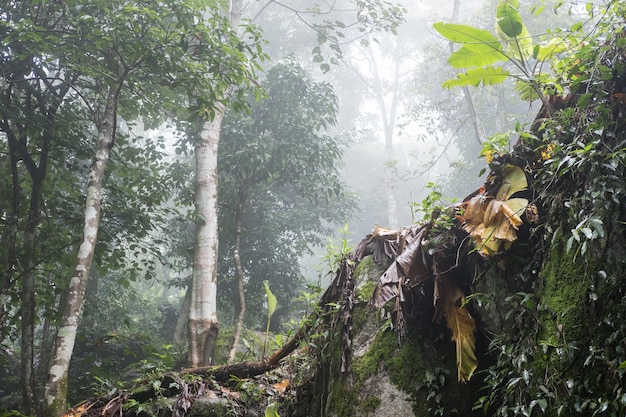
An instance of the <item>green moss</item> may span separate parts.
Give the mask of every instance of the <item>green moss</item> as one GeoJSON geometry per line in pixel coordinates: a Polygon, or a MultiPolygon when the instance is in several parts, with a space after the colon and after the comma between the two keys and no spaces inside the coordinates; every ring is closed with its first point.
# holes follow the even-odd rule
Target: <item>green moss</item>
{"type": "Polygon", "coordinates": [[[359,385],[369,377],[377,372],[380,364],[387,361],[394,353],[397,349],[397,340],[395,334],[388,330],[379,332],[367,352],[364,356],[353,361],[352,366],[352,371],[354,375],[355,385],[359,385]]]}
{"type": "Polygon", "coordinates": [[[381,404],[382,401],[380,397],[372,395],[367,395],[361,402],[361,409],[367,413],[372,413],[376,411],[381,404]]]}
{"type": "Polygon", "coordinates": [[[392,382],[398,387],[406,392],[410,392],[415,389],[416,381],[421,381],[424,377],[423,353],[421,347],[416,341],[406,340],[396,354],[389,359],[387,364],[392,382]]]}
{"type": "Polygon", "coordinates": [[[368,321],[372,319],[371,314],[369,316],[366,308],[357,307],[352,310],[352,327],[353,335],[361,331],[367,323],[368,321]]]}
{"type": "Polygon", "coordinates": [[[424,374],[424,366],[422,358],[422,350],[420,345],[415,340],[406,339],[399,348],[397,342],[397,337],[394,332],[389,330],[379,332],[366,354],[362,357],[355,360],[352,365],[352,370],[354,374],[355,384],[359,384],[378,371],[379,366],[382,364],[386,367],[389,373],[391,382],[399,388],[409,393],[415,389],[416,381],[422,381],[424,374]]]}
{"type": "Polygon", "coordinates": [[[330,408],[335,412],[337,417],[351,417],[354,415],[355,407],[358,403],[358,390],[353,386],[349,386],[349,384],[345,382],[341,376],[338,376],[334,385],[333,386],[329,401],[330,408]]]}
{"type": "Polygon", "coordinates": [[[358,291],[357,294],[357,301],[362,302],[369,302],[373,295],[374,291],[376,287],[376,283],[375,282],[371,280],[367,280],[358,291]]]}
{"type": "Polygon", "coordinates": [[[593,282],[592,277],[595,272],[594,266],[585,258],[581,256],[575,257],[575,251],[566,252],[561,245],[554,245],[542,270],[542,277],[544,285],[542,296],[542,302],[547,311],[540,317],[542,328],[541,338],[547,345],[556,345],[565,341],[573,341],[582,340],[587,332],[586,324],[589,319],[587,293],[593,282]]]}
{"type": "Polygon", "coordinates": [[[377,268],[377,266],[372,255],[370,255],[365,257],[358,263],[353,272],[353,276],[358,280],[360,278],[365,278],[368,274],[368,273],[377,268]]]}

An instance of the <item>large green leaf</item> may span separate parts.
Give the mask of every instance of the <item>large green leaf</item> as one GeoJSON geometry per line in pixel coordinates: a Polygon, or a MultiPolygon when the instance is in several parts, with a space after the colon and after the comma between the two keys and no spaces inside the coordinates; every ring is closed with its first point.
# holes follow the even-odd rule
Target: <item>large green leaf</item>
{"type": "Polygon", "coordinates": [[[506,56],[497,50],[491,49],[483,51],[472,50],[465,45],[458,50],[452,53],[447,61],[455,68],[464,68],[476,66],[483,66],[488,65],[507,59],[506,56]]]}
{"type": "Polygon", "coordinates": [[[506,36],[513,38],[520,36],[522,34],[524,27],[521,16],[518,11],[519,3],[517,0],[503,0],[498,5],[497,10],[498,26],[506,36]]]}
{"type": "Polygon", "coordinates": [[[537,59],[541,61],[551,58],[556,54],[563,52],[566,48],[566,41],[562,38],[556,37],[551,39],[546,43],[539,46],[536,56],[537,59]]]}
{"type": "Polygon", "coordinates": [[[532,38],[525,26],[522,26],[522,30],[521,34],[517,37],[510,39],[506,41],[506,49],[513,55],[517,58],[525,60],[531,58],[529,57],[534,56],[534,50],[535,46],[532,38]]]}
{"type": "Polygon", "coordinates": [[[489,66],[487,67],[482,67],[469,69],[467,72],[457,75],[458,79],[451,79],[446,81],[442,84],[444,88],[449,88],[459,86],[465,86],[469,85],[474,86],[478,86],[482,83],[484,85],[494,85],[503,82],[511,73],[501,67],[495,67],[489,66]]]}
{"type": "Polygon", "coordinates": [[[439,22],[433,25],[434,29],[447,39],[453,42],[462,44],[471,50],[476,51],[502,50],[502,46],[497,38],[493,34],[486,30],[480,29],[465,25],[439,22]]]}

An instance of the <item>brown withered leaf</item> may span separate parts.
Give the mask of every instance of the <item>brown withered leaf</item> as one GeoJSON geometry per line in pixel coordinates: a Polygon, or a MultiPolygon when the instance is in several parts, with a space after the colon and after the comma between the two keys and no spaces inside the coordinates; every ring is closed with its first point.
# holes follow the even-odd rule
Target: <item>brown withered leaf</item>
{"type": "Polygon", "coordinates": [[[525,211],[525,215],[528,222],[528,223],[533,224],[538,224],[539,222],[539,215],[537,206],[533,203],[531,203],[526,207],[525,211]]]}
{"type": "Polygon", "coordinates": [[[279,382],[272,385],[272,388],[279,394],[283,394],[290,385],[290,379],[285,378],[279,382]]]}
{"type": "Polygon", "coordinates": [[[464,230],[470,234],[472,234],[476,228],[483,225],[486,208],[493,199],[494,198],[483,194],[479,194],[464,202],[456,208],[461,213],[456,217],[461,223],[464,230]]]}
{"type": "Polygon", "coordinates": [[[94,402],[85,401],[85,402],[76,406],[72,408],[65,414],[61,417],[80,417],[92,408],[96,403],[94,402]]]}
{"type": "Polygon", "coordinates": [[[401,229],[387,229],[376,225],[374,230],[361,241],[354,252],[354,259],[359,262],[363,257],[369,244],[372,244],[372,250],[375,262],[378,264],[382,263],[385,259],[385,257],[392,259],[396,257],[399,252],[398,249],[398,244],[401,234],[401,229]]]}
{"type": "Polygon", "coordinates": [[[428,266],[422,250],[422,243],[430,227],[430,223],[416,229],[416,233],[410,233],[399,246],[404,247],[406,242],[409,245],[399,254],[391,265],[379,279],[372,298],[372,303],[375,307],[380,308],[389,301],[400,295],[400,288],[399,284],[411,286],[421,283],[429,279],[428,266]]]}

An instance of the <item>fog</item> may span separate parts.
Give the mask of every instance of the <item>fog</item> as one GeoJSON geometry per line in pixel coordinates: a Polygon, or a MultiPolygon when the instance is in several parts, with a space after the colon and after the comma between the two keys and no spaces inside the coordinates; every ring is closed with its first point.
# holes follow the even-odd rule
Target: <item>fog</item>
{"type": "MultiPolygon", "coordinates": [[[[358,209],[354,216],[346,221],[349,231],[348,238],[354,245],[377,225],[394,228],[405,226],[417,221],[423,213],[415,212],[414,202],[419,204],[434,188],[443,194],[443,202],[450,204],[479,187],[483,180],[479,175],[488,166],[480,155],[484,142],[494,133],[512,131],[518,123],[523,125],[533,119],[540,105],[519,100],[510,81],[493,87],[444,89],[440,86],[445,80],[456,77],[456,71],[446,62],[453,46],[433,29],[433,22],[459,22],[492,31],[495,24],[495,1],[462,1],[445,0],[440,2],[416,1],[406,5],[406,21],[397,28],[397,35],[383,31],[364,35],[346,30],[337,47],[342,51],[338,58],[327,45],[323,46],[337,61],[328,68],[321,69],[312,52],[318,45],[315,23],[350,17],[340,3],[320,5],[328,14],[321,16],[306,13],[307,2],[272,3],[257,11],[252,3],[248,11],[262,28],[269,41],[268,50],[273,60],[293,54],[314,78],[331,83],[339,97],[339,121],[332,134],[341,136],[345,144],[342,172],[347,183],[358,197],[358,209]]],[[[562,18],[548,11],[526,23],[538,34],[562,18]]],[[[315,265],[325,249],[319,249],[311,259],[303,260],[309,277],[315,276],[315,265]]],[[[522,6],[527,16],[533,8],[530,4],[522,6]]],[[[511,134],[511,142],[517,139],[511,134]]]]}

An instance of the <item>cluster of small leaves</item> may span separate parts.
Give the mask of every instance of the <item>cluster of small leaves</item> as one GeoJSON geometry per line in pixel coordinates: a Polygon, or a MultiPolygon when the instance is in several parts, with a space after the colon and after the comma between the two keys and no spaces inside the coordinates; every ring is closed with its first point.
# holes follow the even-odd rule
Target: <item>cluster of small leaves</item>
{"type": "Polygon", "coordinates": [[[423,383],[420,387],[420,390],[424,390],[426,394],[426,399],[428,403],[428,408],[430,415],[438,416],[457,415],[458,411],[455,407],[451,407],[449,403],[446,403],[445,394],[444,396],[446,382],[449,378],[450,371],[445,368],[436,367],[431,371],[426,371],[423,383]]]}
{"type": "MultiPolygon", "coordinates": [[[[502,416],[523,416],[530,417],[536,408],[535,416],[538,412],[545,413],[549,405],[558,400],[556,392],[560,389],[558,376],[567,366],[564,361],[545,361],[547,351],[559,349],[558,357],[562,357],[566,351],[570,353],[574,352],[573,347],[568,350],[538,340],[539,334],[539,316],[545,308],[539,303],[536,294],[527,292],[519,292],[506,298],[504,305],[507,310],[504,319],[515,326],[515,334],[503,333],[492,340],[491,347],[497,359],[496,364],[489,367],[485,372],[485,380],[488,393],[480,398],[475,405],[475,409],[482,409],[487,415],[502,416]],[[538,367],[537,362],[542,363],[544,367],[538,367]]],[[[517,279],[524,280],[520,274],[517,279]]]]}
{"type": "Polygon", "coordinates": [[[443,229],[448,230],[453,226],[453,219],[446,208],[451,206],[454,202],[445,200],[441,191],[441,186],[432,182],[426,183],[426,188],[430,190],[428,195],[420,202],[413,201],[409,203],[411,211],[412,223],[420,222],[433,221],[435,227],[439,227],[443,229]]]}
{"type": "MultiPolygon", "coordinates": [[[[318,22],[308,23],[317,33],[317,39],[318,45],[312,49],[313,61],[320,64],[320,69],[324,72],[330,71],[332,65],[338,64],[343,56],[342,46],[352,43],[359,38],[362,45],[366,47],[371,40],[376,41],[375,34],[381,32],[387,32],[395,34],[398,28],[405,20],[406,9],[401,4],[383,0],[357,0],[355,8],[347,11],[351,16],[344,20],[322,20],[318,22]],[[327,46],[331,52],[330,58],[327,58],[324,51],[327,46]]],[[[321,15],[327,12],[316,6],[305,13],[317,15],[321,15]]],[[[303,11],[297,15],[302,19],[303,11]]]]}

